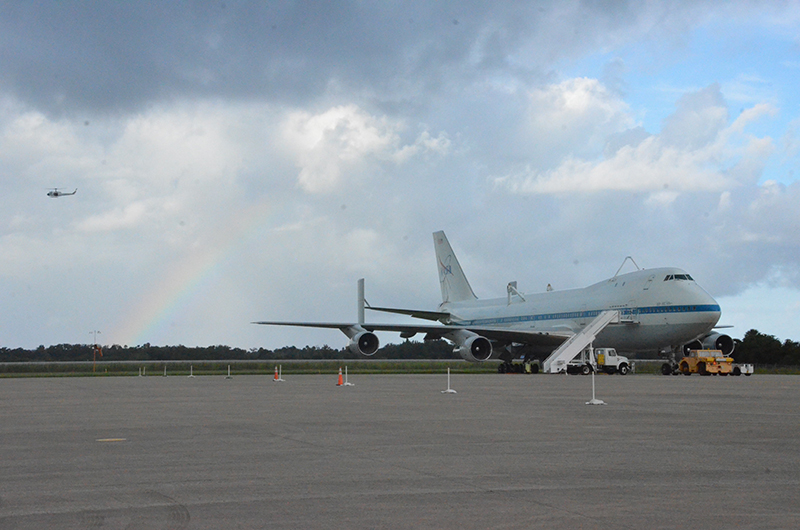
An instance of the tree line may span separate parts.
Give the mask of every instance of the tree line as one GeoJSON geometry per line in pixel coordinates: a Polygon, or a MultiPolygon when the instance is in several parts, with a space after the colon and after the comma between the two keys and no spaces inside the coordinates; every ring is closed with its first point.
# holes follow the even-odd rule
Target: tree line
{"type": "MultiPolygon", "coordinates": [[[[0,362],[39,362],[92,361],[95,357],[99,361],[145,361],[240,360],[244,361],[265,360],[320,360],[363,359],[362,355],[351,352],[348,348],[336,349],[326,346],[300,348],[289,346],[272,350],[261,348],[242,349],[221,345],[204,347],[168,346],[153,346],[148,343],[134,347],[115,345],[103,347],[97,352],[92,344],[60,344],[47,347],[41,346],[33,350],[18,348],[0,348],[0,362]]],[[[783,343],[774,336],[761,333],[754,329],[747,332],[742,339],[735,339],[736,346],[733,356],[737,362],[782,366],[800,365],[800,343],[786,339],[783,343]]],[[[425,342],[405,341],[399,344],[388,344],[379,349],[372,358],[379,359],[458,359],[451,345],[442,340],[425,342]]]]}
{"type": "Polygon", "coordinates": [[[753,329],[747,332],[741,340],[735,338],[735,348],[733,356],[737,362],[783,366],[800,365],[800,343],[788,339],[782,342],[774,336],[761,333],[753,329]]]}
{"type": "MultiPolygon", "coordinates": [[[[169,346],[155,346],[148,343],[134,347],[116,345],[104,346],[97,351],[92,344],[60,344],[47,347],[41,346],[33,350],[18,348],[0,348],[0,362],[53,362],[96,361],[201,361],[234,360],[248,361],[263,360],[319,360],[364,359],[362,355],[351,352],[348,348],[336,349],[326,346],[307,346],[303,348],[288,346],[273,350],[262,348],[245,349],[219,345],[205,347],[169,346]]],[[[453,359],[460,358],[453,353],[453,347],[443,340],[426,342],[406,341],[400,344],[388,344],[378,350],[372,358],[381,359],[453,359]]]]}

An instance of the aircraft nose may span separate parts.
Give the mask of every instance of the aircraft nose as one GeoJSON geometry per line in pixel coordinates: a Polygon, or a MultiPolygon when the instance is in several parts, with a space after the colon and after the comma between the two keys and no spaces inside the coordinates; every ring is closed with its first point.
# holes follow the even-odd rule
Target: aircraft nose
{"type": "Polygon", "coordinates": [[[718,322],[721,315],[721,310],[718,302],[709,294],[700,288],[700,293],[698,293],[698,305],[704,306],[705,311],[702,313],[708,315],[707,321],[714,326],[718,322]]]}

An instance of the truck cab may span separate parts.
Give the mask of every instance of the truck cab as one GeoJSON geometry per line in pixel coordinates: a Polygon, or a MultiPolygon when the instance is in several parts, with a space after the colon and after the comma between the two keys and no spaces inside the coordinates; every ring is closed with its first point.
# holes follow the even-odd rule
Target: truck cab
{"type": "Polygon", "coordinates": [[[625,376],[632,368],[632,364],[628,358],[618,354],[614,348],[587,348],[571,361],[567,364],[567,373],[588,375],[594,371],[601,371],[610,374],[618,373],[625,376]]]}

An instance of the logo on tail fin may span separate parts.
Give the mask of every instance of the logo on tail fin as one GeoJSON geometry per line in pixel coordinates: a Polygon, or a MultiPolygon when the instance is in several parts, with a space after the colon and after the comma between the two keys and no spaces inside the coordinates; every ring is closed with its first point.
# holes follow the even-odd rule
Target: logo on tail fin
{"type": "Polygon", "coordinates": [[[471,300],[476,298],[444,233],[442,231],[434,233],[435,249],[439,273],[442,297],[443,303],[471,300]]]}
{"type": "MultiPolygon", "coordinates": [[[[452,275],[453,274],[452,270],[452,266],[448,264],[444,264],[441,260],[439,261],[440,267],[440,281],[444,281],[444,277],[448,275],[452,275]]],[[[452,257],[449,255],[446,259],[449,263],[452,257]]]]}

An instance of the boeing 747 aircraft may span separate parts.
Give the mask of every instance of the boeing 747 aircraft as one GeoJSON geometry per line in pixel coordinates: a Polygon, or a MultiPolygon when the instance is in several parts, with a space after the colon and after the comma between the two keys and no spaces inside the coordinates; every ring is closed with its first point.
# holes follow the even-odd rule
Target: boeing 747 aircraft
{"type": "Polygon", "coordinates": [[[622,352],[648,352],[670,355],[670,361],[661,369],[665,374],[675,370],[675,355],[685,348],[697,349],[706,348],[732,352],[734,344],[730,336],[713,331],[721,315],[719,304],[696,283],[690,275],[678,268],[642,269],[613,277],[581,289],[553,290],[535,294],[523,294],[516,289],[516,282],[508,283],[506,297],[482,300],[476,297],[444,233],[440,231],[433,234],[442,298],[442,303],[433,311],[365,306],[362,281],[359,285],[359,322],[342,323],[261,321],[257,324],[339,329],[349,338],[351,351],[367,356],[373,355],[380,346],[376,331],[398,332],[406,339],[422,333],[425,340],[445,339],[453,343],[458,354],[467,361],[480,362],[495,358],[502,360],[500,372],[512,371],[512,359],[544,359],[543,368],[549,372],[559,371],[586,346],[614,348],[622,352]],[[381,324],[365,323],[364,307],[371,310],[402,314],[439,323],[435,324],[381,324]]]}

